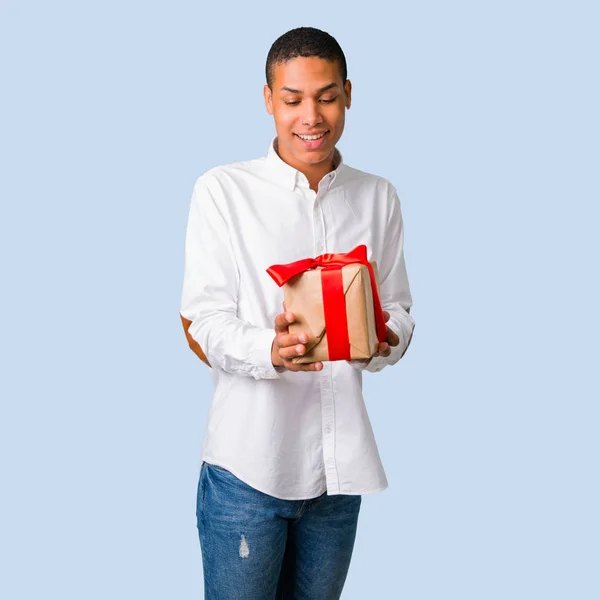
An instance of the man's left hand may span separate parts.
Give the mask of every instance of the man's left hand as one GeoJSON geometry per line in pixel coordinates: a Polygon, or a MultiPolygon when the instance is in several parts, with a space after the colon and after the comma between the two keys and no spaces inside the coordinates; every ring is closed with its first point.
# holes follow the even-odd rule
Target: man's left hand
{"type": "MultiPolygon", "coordinates": [[[[386,326],[386,342],[379,342],[379,351],[373,356],[389,356],[391,352],[391,347],[397,346],[399,343],[399,338],[397,334],[392,330],[386,326]]],[[[390,320],[390,315],[388,311],[383,311],[384,319],[386,323],[390,320]]]]}
{"type": "MultiPolygon", "coordinates": [[[[386,342],[380,342],[378,352],[368,359],[354,359],[360,362],[368,363],[374,357],[382,356],[385,357],[389,356],[391,353],[391,347],[399,345],[399,338],[397,334],[392,330],[386,326],[386,342]]],[[[390,315],[388,311],[383,311],[384,319],[386,323],[390,320],[390,315]]]]}

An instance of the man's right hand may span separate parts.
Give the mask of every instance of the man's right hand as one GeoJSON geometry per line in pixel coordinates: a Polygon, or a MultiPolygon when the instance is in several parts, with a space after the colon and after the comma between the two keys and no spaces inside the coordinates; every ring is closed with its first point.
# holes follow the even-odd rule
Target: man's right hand
{"type": "Polygon", "coordinates": [[[292,358],[303,355],[306,351],[306,346],[304,345],[308,340],[308,335],[304,332],[297,334],[293,334],[289,333],[289,324],[294,322],[295,318],[292,312],[287,311],[276,316],[274,324],[275,336],[272,346],[272,364],[277,367],[284,367],[291,371],[320,371],[323,367],[323,363],[319,362],[303,364],[299,364],[292,362],[292,358]]]}

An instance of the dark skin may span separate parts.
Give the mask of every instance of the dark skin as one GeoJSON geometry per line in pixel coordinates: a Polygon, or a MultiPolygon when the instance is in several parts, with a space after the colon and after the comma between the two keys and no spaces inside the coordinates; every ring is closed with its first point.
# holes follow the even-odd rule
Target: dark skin
{"type": "MultiPolygon", "coordinates": [[[[305,343],[308,339],[307,333],[303,332],[296,334],[289,333],[289,324],[293,323],[295,319],[293,312],[285,311],[284,305],[284,312],[275,317],[275,337],[272,347],[272,362],[274,366],[283,366],[292,371],[320,371],[323,367],[323,363],[319,361],[314,363],[304,364],[298,364],[291,362],[294,357],[303,355],[306,351],[305,343]]],[[[391,346],[397,346],[400,338],[390,328],[386,326],[386,342],[379,343],[379,351],[373,356],[388,356],[391,352],[391,346]]],[[[389,320],[390,314],[383,310],[385,322],[389,320]]],[[[360,362],[368,363],[371,359],[360,359],[360,362]]]]}
{"type": "MultiPolygon", "coordinates": [[[[322,362],[303,364],[296,364],[292,362],[292,358],[300,356],[306,352],[306,348],[304,344],[308,339],[307,334],[303,332],[296,334],[289,334],[289,324],[293,323],[295,319],[293,313],[285,310],[275,318],[274,325],[275,336],[273,340],[271,358],[274,366],[283,366],[292,371],[321,371],[323,366],[322,362]]],[[[190,348],[206,365],[211,366],[201,347],[189,334],[189,328],[192,322],[180,315],[185,334],[190,348]]],[[[374,356],[388,356],[391,352],[391,347],[399,344],[399,337],[387,326],[386,335],[386,342],[380,343],[378,352],[374,356]]],[[[390,316],[388,312],[384,311],[385,323],[389,320],[390,316]]],[[[370,359],[360,359],[361,362],[369,362],[370,359]]]]}
{"type": "MultiPolygon", "coordinates": [[[[345,122],[345,111],[351,107],[351,80],[343,82],[337,62],[332,62],[316,57],[297,57],[286,62],[276,64],[274,70],[273,90],[265,85],[263,91],[267,112],[273,116],[277,134],[279,155],[281,159],[305,175],[311,187],[316,193],[320,180],[332,170],[335,146],[343,134],[345,122]],[[326,132],[324,142],[317,148],[307,148],[298,135],[318,134],[326,132]]],[[[284,311],[275,318],[271,358],[273,366],[281,366],[291,371],[321,371],[324,363],[295,364],[291,358],[305,354],[308,337],[306,333],[289,334],[289,325],[296,319],[292,312],[286,311],[284,305],[284,311]]],[[[398,345],[399,337],[387,326],[386,331],[386,341],[379,344],[379,349],[375,356],[389,356],[392,346],[398,345]]],[[[180,315],[189,346],[205,364],[210,365],[201,347],[189,334],[190,321],[180,315]]],[[[390,314],[384,310],[385,322],[389,320],[390,314]]],[[[360,362],[370,362],[369,358],[360,362]]]]}
{"type": "Polygon", "coordinates": [[[335,146],[343,134],[345,122],[345,111],[351,107],[351,80],[343,82],[337,62],[332,62],[316,57],[298,57],[283,63],[279,63],[274,66],[272,88],[265,84],[263,91],[266,110],[274,119],[281,159],[305,175],[309,182],[311,189],[318,191],[318,182],[333,169],[333,161],[335,146]],[[317,148],[307,148],[298,135],[319,134],[327,131],[323,143],[317,148]]]}

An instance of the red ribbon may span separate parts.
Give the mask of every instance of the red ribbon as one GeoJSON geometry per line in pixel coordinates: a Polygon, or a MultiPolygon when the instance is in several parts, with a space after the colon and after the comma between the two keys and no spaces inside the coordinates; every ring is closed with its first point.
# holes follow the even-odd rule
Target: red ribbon
{"type": "Polygon", "coordinates": [[[370,278],[374,305],[377,336],[380,343],[386,341],[386,326],[373,269],[367,258],[367,249],[365,244],[358,246],[349,252],[336,254],[328,253],[313,258],[309,258],[282,265],[272,265],[266,271],[280,287],[296,275],[311,269],[322,267],[321,272],[325,325],[327,333],[329,360],[347,360],[351,359],[345,299],[343,286],[342,267],[349,264],[363,264],[368,267],[370,278]]]}

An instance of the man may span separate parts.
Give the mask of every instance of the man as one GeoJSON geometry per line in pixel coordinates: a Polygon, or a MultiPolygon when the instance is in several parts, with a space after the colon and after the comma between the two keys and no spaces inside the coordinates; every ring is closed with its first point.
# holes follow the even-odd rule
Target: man
{"type": "Polygon", "coordinates": [[[203,448],[197,502],[197,520],[202,552],[206,599],[217,600],[290,598],[312,600],[333,600],[340,596],[350,564],[362,494],[380,491],[388,486],[362,396],[362,370],[376,372],[399,361],[410,343],[415,323],[409,313],[412,302],[404,263],[402,218],[396,189],[386,179],[346,166],[336,145],[342,134],[352,95],[344,54],[335,39],[319,29],[304,27],[289,31],[276,40],[267,56],[264,98],[268,113],[274,116],[276,134],[265,157],[212,168],[196,180],[187,225],[181,317],[190,346],[210,368],[215,386],[203,448]],[[378,263],[381,301],[387,324],[387,338],[373,359],[295,364],[291,359],[306,352],[306,335],[288,333],[295,316],[282,306],[282,292],[265,271],[271,264],[282,264],[325,253],[347,252],[359,244],[366,244],[370,258],[378,263]]]}

